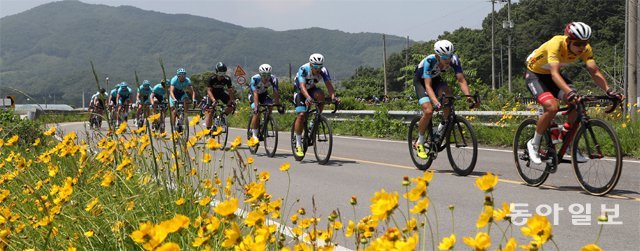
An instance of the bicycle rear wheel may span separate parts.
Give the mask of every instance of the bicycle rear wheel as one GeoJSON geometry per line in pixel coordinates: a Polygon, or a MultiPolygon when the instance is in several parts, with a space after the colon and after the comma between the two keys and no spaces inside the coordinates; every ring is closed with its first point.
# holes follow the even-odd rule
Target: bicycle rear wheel
{"type": "Polygon", "coordinates": [[[263,128],[261,128],[262,132],[263,140],[264,147],[268,157],[274,157],[276,152],[278,141],[278,131],[276,121],[272,117],[265,114],[267,116],[267,120],[263,128]]]}
{"type": "Polygon", "coordinates": [[[577,178],[580,184],[584,190],[593,195],[605,195],[614,189],[621,175],[622,167],[622,151],[618,137],[610,125],[603,121],[598,119],[592,119],[586,124],[582,123],[573,139],[571,153],[572,164],[577,178]],[[588,159],[587,162],[579,163],[576,159],[579,153],[588,159]]]}
{"type": "Polygon", "coordinates": [[[312,140],[313,141],[314,151],[317,160],[319,164],[323,165],[327,164],[330,158],[332,151],[333,140],[332,137],[332,130],[331,126],[326,118],[321,115],[317,124],[315,127],[315,134],[312,140]]]}
{"type": "MultiPolygon", "coordinates": [[[[420,170],[427,170],[431,165],[433,161],[432,157],[426,158],[428,159],[423,159],[417,156],[417,152],[415,146],[418,140],[419,131],[418,128],[418,124],[421,118],[420,116],[416,116],[411,122],[409,127],[407,140],[408,144],[409,151],[412,161],[416,167],[420,170]]],[[[427,128],[431,128],[431,123],[430,121],[427,128]]],[[[425,149],[428,149],[428,146],[425,145],[425,149]]],[[[426,137],[425,140],[426,143],[426,137]]],[[[424,136],[427,137],[429,136],[424,136]]]]}
{"type": "MultiPolygon", "coordinates": [[[[252,117],[250,117],[248,122],[247,131],[247,140],[251,139],[252,135],[253,137],[252,130],[252,117]]],[[[250,146],[248,147],[250,151],[252,154],[256,154],[259,147],[259,142],[257,142],[254,146],[250,146]]]]}
{"type": "MultiPolygon", "coordinates": [[[[534,165],[529,158],[527,147],[527,143],[534,135],[537,121],[531,118],[525,120],[520,124],[515,133],[513,146],[514,160],[515,161],[517,170],[521,178],[530,186],[539,186],[545,182],[549,175],[545,165],[534,165]]],[[[540,145],[543,146],[547,145],[549,138],[547,134],[545,134],[542,139],[540,145]]]]}
{"type": "Polygon", "coordinates": [[[457,175],[464,176],[469,175],[473,170],[476,164],[478,151],[477,138],[474,130],[470,123],[463,117],[459,116],[455,116],[455,122],[453,120],[446,146],[449,162],[457,175]]]}
{"type": "MultiPolygon", "coordinates": [[[[294,118],[291,129],[291,147],[293,156],[296,161],[302,161],[303,158],[304,160],[304,155],[300,157],[295,154],[296,150],[296,143],[295,128],[295,124],[296,118],[294,118]]],[[[307,130],[303,122],[303,130],[302,134],[303,140],[302,138],[303,146],[303,152],[306,153],[308,143],[305,138],[307,134],[306,130],[307,130]]]]}

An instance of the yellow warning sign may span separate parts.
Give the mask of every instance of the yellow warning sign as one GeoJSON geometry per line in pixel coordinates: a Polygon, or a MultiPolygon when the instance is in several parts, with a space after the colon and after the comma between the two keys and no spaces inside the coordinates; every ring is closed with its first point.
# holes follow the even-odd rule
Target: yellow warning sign
{"type": "Polygon", "coordinates": [[[235,77],[242,76],[246,75],[246,72],[242,69],[243,68],[239,65],[238,64],[235,70],[235,74],[233,75],[237,76],[235,77]]]}

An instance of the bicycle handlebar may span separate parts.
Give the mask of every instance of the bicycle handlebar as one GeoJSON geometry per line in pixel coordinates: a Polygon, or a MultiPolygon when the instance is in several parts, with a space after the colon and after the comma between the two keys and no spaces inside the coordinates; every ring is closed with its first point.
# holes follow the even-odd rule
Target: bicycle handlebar
{"type": "Polygon", "coordinates": [[[330,113],[336,113],[338,108],[339,102],[337,102],[333,100],[328,100],[330,101],[313,101],[312,105],[313,104],[315,105],[330,104],[334,104],[334,108],[332,112],[330,113]]]}
{"type": "MultiPolygon", "coordinates": [[[[448,100],[457,100],[461,99],[465,97],[471,97],[474,99],[474,103],[470,104],[469,109],[473,108],[475,105],[475,104],[479,103],[480,99],[479,95],[476,91],[473,95],[462,95],[448,96],[444,93],[441,95],[439,100],[441,104],[444,104],[445,99],[448,100]]],[[[451,107],[453,104],[454,103],[451,103],[451,107]]]]}
{"type": "Polygon", "coordinates": [[[606,114],[613,112],[618,107],[621,102],[618,98],[606,96],[607,95],[604,95],[596,96],[592,95],[581,96],[581,102],[588,101],[607,100],[612,101],[613,103],[610,108],[606,109],[605,112],[606,114]]]}

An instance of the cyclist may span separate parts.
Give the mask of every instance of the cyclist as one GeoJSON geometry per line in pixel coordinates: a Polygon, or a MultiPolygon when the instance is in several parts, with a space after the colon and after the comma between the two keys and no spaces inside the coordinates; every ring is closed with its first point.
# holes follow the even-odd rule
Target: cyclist
{"type": "Polygon", "coordinates": [[[206,107],[207,111],[205,114],[205,125],[207,129],[211,130],[212,124],[212,117],[213,111],[211,105],[215,105],[219,101],[226,104],[224,112],[225,115],[229,115],[234,111],[235,105],[235,91],[232,85],[231,78],[226,75],[227,67],[224,63],[218,62],[214,67],[215,73],[209,77],[207,91],[206,107]]]}
{"type": "MultiPolygon", "coordinates": [[[[423,113],[418,126],[418,140],[415,146],[418,158],[427,159],[428,157],[424,147],[425,135],[428,123],[431,119],[432,115],[435,110],[439,110],[442,106],[437,98],[444,92],[448,97],[452,93],[447,83],[442,79],[441,74],[451,69],[453,71],[462,91],[465,95],[469,95],[469,88],[462,69],[460,58],[456,55],[454,46],[449,40],[439,40],[434,45],[434,50],[435,54],[431,54],[426,57],[419,63],[415,69],[414,80],[414,87],[423,113]]],[[[436,132],[440,132],[444,126],[445,121],[441,121],[436,132]]],[[[467,101],[475,106],[473,97],[467,97],[467,101]]],[[[445,108],[445,118],[449,111],[445,108]]]]}
{"type": "MultiPolygon", "coordinates": [[[[148,106],[151,102],[150,101],[150,95],[152,91],[149,80],[144,80],[142,84],[138,88],[136,98],[137,109],[136,112],[136,118],[140,118],[140,114],[144,111],[144,116],[147,117],[149,112],[148,106]]],[[[138,123],[142,121],[142,119],[139,120],[135,122],[138,123]]],[[[141,126],[143,125],[139,125],[137,126],[141,126]]]]}
{"type": "Polygon", "coordinates": [[[104,110],[105,106],[105,102],[107,98],[106,94],[106,90],[104,88],[100,88],[100,90],[91,97],[88,111],[89,111],[90,115],[90,119],[94,117],[95,116],[100,116],[99,114],[104,110]]]}
{"type": "MultiPolygon", "coordinates": [[[[165,104],[166,86],[166,81],[167,80],[163,79],[161,81],[152,88],[152,91],[149,98],[150,100],[154,115],[158,113],[158,106],[162,104],[165,104]]],[[[162,115],[161,119],[160,117],[161,128],[164,128],[164,115],[162,115]]],[[[162,108],[165,109],[167,108],[162,108]]]]}
{"type": "Polygon", "coordinates": [[[120,114],[124,114],[124,120],[122,121],[127,121],[128,117],[128,108],[131,103],[132,97],[132,91],[131,89],[126,82],[121,82],[119,87],[116,93],[117,94],[116,98],[118,107],[117,110],[118,118],[118,122],[122,122],[120,120],[120,114]]]}
{"type": "MultiPolygon", "coordinates": [[[[533,138],[527,142],[528,153],[531,161],[536,164],[542,163],[538,153],[539,144],[543,135],[558,111],[559,105],[556,98],[571,104],[577,102],[580,98],[570,80],[559,71],[562,67],[579,59],[583,61],[594,82],[605,91],[608,96],[623,100],[624,96],[609,88],[606,80],[600,71],[593,57],[592,49],[588,43],[592,32],[589,26],[581,22],[571,22],[564,28],[564,35],[556,35],[531,53],[527,59],[527,70],[525,76],[525,81],[529,90],[544,109],[544,113],[540,117],[536,126],[536,131],[533,138]]],[[[569,126],[574,123],[577,115],[574,109],[568,116],[569,124],[564,125],[569,126]]],[[[580,162],[586,162],[588,159],[578,153],[576,159],[580,162]]]]}
{"type": "MultiPolygon", "coordinates": [[[[272,67],[268,64],[263,64],[258,67],[259,74],[254,75],[251,79],[250,84],[250,89],[251,91],[248,97],[253,112],[251,120],[251,128],[253,140],[257,142],[258,140],[257,135],[258,121],[260,114],[258,113],[259,109],[259,104],[270,104],[274,102],[268,94],[267,90],[269,86],[272,86],[276,105],[280,103],[280,97],[278,85],[278,78],[274,75],[272,75],[272,67]]],[[[277,110],[282,113],[285,111],[281,108],[277,110]]]]}
{"type": "MultiPolygon", "coordinates": [[[[329,72],[323,65],[324,61],[324,56],[318,53],[315,53],[309,56],[309,62],[301,66],[298,71],[295,78],[294,103],[296,107],[295,110],[297,114],[296,120],[294,124],[294,128],[296,140],[296,150],[295,154],[300,157],[304,156],[302,138],[303,122],[306,116],[307,106],[311,105],[316,100],[324,101],[325,96],[324,92],[315,86],[321,78],[326,86],[332,100],[338,102],[339,100],[336,95],[332,84],[329,72]]],[[[322,109],[321,105],[318,109],[322,109]]]]}
{"type": "Polygon", "coordinates": [[[189,98],[188,97],[185,89],[188,88],[191,93],[191,99],[195,105],[196,100],[195,98],[196,94],[190,79],[186,75],[186,70],[183,68],[179,68],[176,73],[176,74],[170,81],[170,88],[169,92],[170,96],[170,105],[172,108],[171,121],[175,121],[176,117],[175,101],[183,102],[185,108],[184,111],[184,118],[187,119],[187,110],[189,98]]]}

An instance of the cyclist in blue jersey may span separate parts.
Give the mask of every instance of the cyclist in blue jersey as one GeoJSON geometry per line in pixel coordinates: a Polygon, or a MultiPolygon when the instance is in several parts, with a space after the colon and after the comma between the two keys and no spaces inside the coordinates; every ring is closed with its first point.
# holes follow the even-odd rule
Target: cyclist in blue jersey
{"type": "Polygon", "coordinates": [[[109,110],[112,112],[117,102],[117,92],[120,86],[120,84],[116,84],[114,88],[109,92],[109,98],[108,96],[109,102],[109,110]]]}
{"type": "Polygon", "coordinates": [[[207,84],[207,95],[202,100],[207,102],[201,105],[206,109],[205,118],[205,125],[207,129],[211,129],[212,123],[213,105],[219,102],[226,104],[224,114],[227,116],[235,111],[235,89],[233,88],[231,78],[226,75],[227,67],[223,62],[218,62],[214,67],[215,73],[209,77],[207,84]]]}
{"type": "MultiPolygon", "coordinates": [[[[323,65],[324,61],[324,56],[318,53],[310,54],[309,62],[300,67],[296,75],[295,82],[294,101],[296,114],[298,112],[294,126],[296,141],[296,150],[295,154],[300,157],[304,156],[302,138],[303,122],[306,116],[307,106],[311,105],[315,100],[324,101],[325,95],[323,91],[315,86],[322,79],[328,90],[331,99],[337,102],[339,101],[335,93],[331,80],[329,72],[323,65]]],[[[318,109],[322,109],[321,105],[318,109]]]]}
{"type": "Polygon", "coordinates": [[[160,83],[156,84],[152,89],[152,91],[150,95],[150,101],[153,108],[153,110],[154,114],[158,112],[157,109],[157,105],[165,103],[166,87],[166,82],[163,78],[160,83]]]}
{"type": "Polygon", "coordinates": [[[175,102],[183,102],[184,106],[184,118],[187,119],[187,114],[189,98],[186,93],[187,89],[191,92],[191,99],[195,105],[196,100],[195,98],[196,94],[190,79],[186,75],[186,70],[183,68],[179,68],[176,73],[176,74],[170,81],[170,88],[169,92],[170,98],[170,106],[172,107],[172,111],[171,115],[172,117],[172,121],[175,121],[176,115],[175,102]]]}
{"type": "MultiPolygon", "coordinates": [[[[140,86],[138,88],[136,98],[137,109],[136,112],[136,118],[140,118],[140,114],[144,111],[144,117],[148,117],[149,116],[149,112],[148,105],[151,104],[150,99],[150,95],[152,91],[149,80],[144,80],[140,86]]],[[[140,121],[136,121],[137,124],[140,121]]],[[[140,126],[142,125],[137,125],[140,126]]]]}
{"type": "MultiPolygon", "coordinates": [[[[117,114],[124,114],[124,121],[128,120],[127,119],[128,109],[132,102],[132,91],[131,89],[126,82],[121,82],[119,87],[117,91],[117,96],[116,98],[118,107],[117,110],[117,114]]],[[[123,119],[118,116],[118,120],[123,119]]]]}
{"type": "MultiPolygon", "coordinates": [[[[416,67],[414,77],[414,85],[417,97],[423,113],[418,126],[418,140],[415,147],[418,157],[424,159],[429,158],[424,146],[425,140],[425,134],[428,123],[431,119],[434,110],[439,110],[442,106],[438,99],[444,92],[449,97],[451,94],[451,90],[446,82],[442,79],[441,74],[449,70],[453,70],[457,81],[460,85],[461,90],[465,95],[469,95],[469,88],[461,66],[460,58],[454,54],[455,49],[452,43],[446,39],[435,42],[434,49],[435,54],[427,55],[416,67]]],[[[439,132],[444,126],[445,121],[441,121],[436,132],[439,132]]],[[[473,104],[476,101],[471,97],[467,97],[467,101],[473,104]]],[[[445,108],[445,118],[449,111],[445,108]]]]}
{"type": "MultiPolygon", "coordinates": [[[[258,141],[257,135],[259,114],[259,104],[280,104],[280,97],[278,85],[278,78],[272,74],[272,67],[268,64],[261,64],[258,69],[259,73],[251,77],[250,86],[250,93],[248,97],[253,113],[251,120],[251,128],[253,140],[258,141]],[[267,91],[270,86],[273,88],[275,102],[272,100],[267,91]]],[[[282,113],[285,111],[281,108],[277,110],[282,113]]]]}

